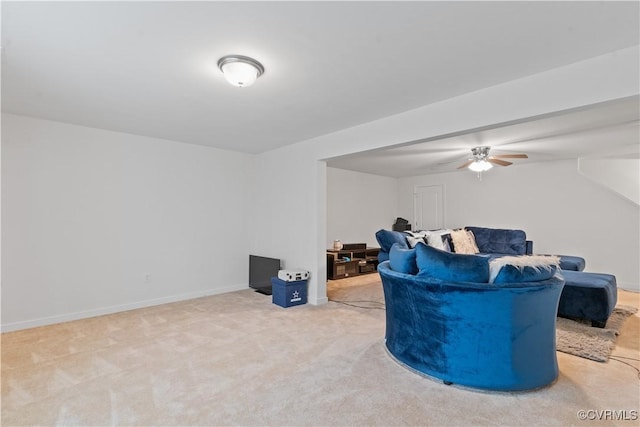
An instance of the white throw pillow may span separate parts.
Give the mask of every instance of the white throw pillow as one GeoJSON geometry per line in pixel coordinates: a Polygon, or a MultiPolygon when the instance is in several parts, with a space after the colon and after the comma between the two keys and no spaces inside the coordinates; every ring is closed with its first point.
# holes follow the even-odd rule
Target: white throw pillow
{"type": "Polygon", "coordinates": [[[451,229],[441,229],[439,230],[428,231],[427,241],[428,245],[441,250],[450,251],[450,248],[448,244],[442,237],[451,233],[451,229]]]}

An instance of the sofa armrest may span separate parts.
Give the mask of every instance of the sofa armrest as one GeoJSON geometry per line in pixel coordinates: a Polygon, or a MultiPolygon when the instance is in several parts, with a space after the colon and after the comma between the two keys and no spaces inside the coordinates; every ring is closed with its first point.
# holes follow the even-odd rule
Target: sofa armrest
{"type": "Polygon", "coordinates": [[[529,240],[526,240],[526,245],[525,254],[528,255],[532,255],[533,253],[533,241],[529,240]]]}

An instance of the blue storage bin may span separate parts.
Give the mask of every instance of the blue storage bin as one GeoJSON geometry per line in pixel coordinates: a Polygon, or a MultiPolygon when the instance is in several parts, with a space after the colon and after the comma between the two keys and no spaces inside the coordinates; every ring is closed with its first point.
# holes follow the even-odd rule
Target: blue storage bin
{"type": "Polygon", "coordinates": [[[287,282],[275,277],[271,277],[272,289],[272,301],[273,303],[282,307],[287,307],[305,304],[307,303],[307,280],[287,282]]]}

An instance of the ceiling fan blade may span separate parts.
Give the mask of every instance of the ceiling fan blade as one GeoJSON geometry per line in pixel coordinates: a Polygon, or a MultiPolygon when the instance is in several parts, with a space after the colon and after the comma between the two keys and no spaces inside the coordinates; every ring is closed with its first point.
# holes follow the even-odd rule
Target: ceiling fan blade
{"type": "Polygon", "coordinates": [[[528,155],[526,154],[498,154],[491,157],[496,158],[528,158],[528,155]]]}
{"type": "Polygon", "coordinates": [[[502,166],[508,166],[512,164],[512,162],[510,162],[498,159],[491,157],[487,158],[488,162],[502,166]]]}
{"type": "Polygon", "coordinates": [[[458,169],[462,169],[468,167],[472,162],[473,164],[474,160],[470,160],[466,162],[457,168],[458,169]]]}

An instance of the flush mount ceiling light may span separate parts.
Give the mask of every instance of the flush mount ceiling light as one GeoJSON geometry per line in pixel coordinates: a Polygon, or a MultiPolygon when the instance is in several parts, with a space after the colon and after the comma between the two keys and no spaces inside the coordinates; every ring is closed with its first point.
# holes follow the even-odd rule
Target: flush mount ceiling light
{"type": "Polygon", "coordinates": [[[264,67],[256,60],[249,57],[238,55],[229,55],[221,58],[218,62],[218,67],[223,73],[226,80],[231,84],[238,87],[247,87],[252,85],[256,81],[258,77],[264,73],[264,67]]]}

